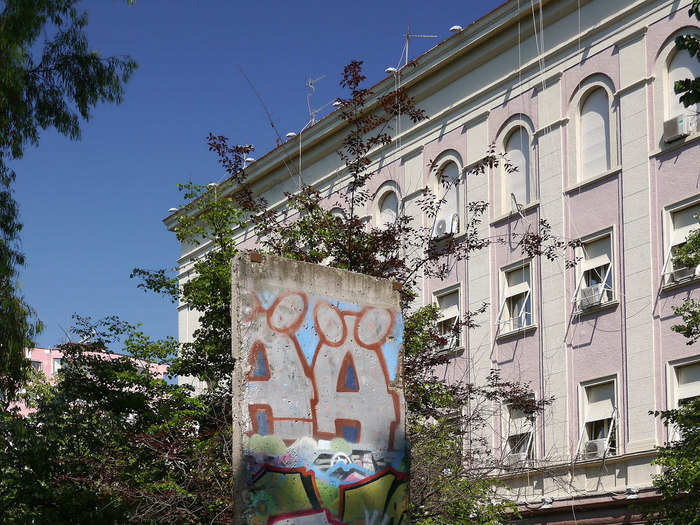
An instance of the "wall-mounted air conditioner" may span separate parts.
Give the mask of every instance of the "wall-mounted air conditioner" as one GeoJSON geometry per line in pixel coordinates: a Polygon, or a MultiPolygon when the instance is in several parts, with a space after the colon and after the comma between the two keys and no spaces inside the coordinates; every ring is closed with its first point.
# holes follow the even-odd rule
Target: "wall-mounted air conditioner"
{"type": "Polygon", "coordinates": [[[447,235],[459,233],[459,217],[457,213],[437,217],[433,231],[432,238],[440,238],[447,235]]]}
{"type": "Polygon", "coordinates": [[[694,116],[686,115],[680,115],[664,121],[663,134],[665,143],[669,143],[687,136],[692,132],[696,130],[696,119],[694,116]]]}
{"type": "Polygon", "coordinates": [[[583,459],[593,459],[602,458],[605,454],[606,450],[606,445],[607,439],[604,438],[602,439],[591,440],[585,443],[583,455],[583,459]]]}
{"type": "Polygon", "coordinates": [[[600,305],[602,298],[602,283],[587,287],[581,287],[579,294],[579,306],[581,309],[585,309],[593,307],[600,305]]]}

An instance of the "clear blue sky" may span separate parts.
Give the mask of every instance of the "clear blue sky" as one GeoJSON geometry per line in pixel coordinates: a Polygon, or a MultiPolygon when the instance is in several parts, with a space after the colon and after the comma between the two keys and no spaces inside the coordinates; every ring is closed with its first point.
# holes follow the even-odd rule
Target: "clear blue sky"
{"type": "Polygon", "coordinates": [[[397,65],[409,17],[413,33],[438,34],[440,39],[413,39],[410,59],[449,36],[452,24],[466,26],[502,2],[353,1],[349,2],[255,2],[160,0],[138,0],[130,7],[122,0],[93,0],[82,5],[88,9],[91,45],[105,55],[130,54],[139,64],[120,106],[99,106],[84,128],[82,140],[74,143],[50,131],[42,134],[39,149],[31,149],[14,166],[18,174],[16,193],[24,223],[23,248],[29,263],[21,274],[22,291],[47,327],[37,341],[40,346],[52,346],[65,340],[61,327],[67,328],[72,313],[97,317],[115,314],[128,321],[144,323],[146,331],[156,337],[177,336],[176,306],[161,298],[144,294],[128,276],[134,266],[151,268],[174,267],[178,254],[177,242],[161,223],[169,208],[182,204],[175,184],[189,180],[204,184],[224,176],[203,141],[210,131],[228,136],[234,143],[252,143],[258,157],[275,145],[274,135],[259,103],[236,67],[240,64],[261,94],[282,134],[302,128],[309,118],[306,102],[305,78],[322,76],[312,102],[318,108],[341,94],[338,82],[343,66],[353,59],[364,60],[369,83],[382,79],[386,66],[397,65]]]}

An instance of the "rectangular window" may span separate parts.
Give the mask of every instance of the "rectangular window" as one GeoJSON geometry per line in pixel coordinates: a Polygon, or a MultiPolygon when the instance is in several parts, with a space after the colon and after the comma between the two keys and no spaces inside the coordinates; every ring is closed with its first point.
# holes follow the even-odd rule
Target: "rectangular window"
{"type": "Polygon", "coordinates": [[[52,361],[52,374],[54,374],[58,372],[61,368],[62,367],[62,363],[60,358],[53,358],[52,361]]]}
{"type": "Polygon", "coordinates": [[[602,458],[610,454],[616,454],[616,432],[617,412],[615,400],[615,385],[614,380],[602,383],[588,386],[584,388],[583,407],[584,411],[584,424],[579,441],[579,454],[582,459],[593,459],[602,458]]]}
{"type": "Polygon", "coordinates": [[[438,327],[439,333],[445,340],[443,347],[443,351],[452,351],[456,349],[460,346],[459,327],[460,314],[459,289],[438,295],[435,298],[439,310],[438,327]]]}
{"type": "Polygon", "coordinates": [[[700,361],[682,366],[675,367],[677,388],[676,395],[676,405],[681,406],[691,401],[700,396],[700,361]]]}
{"type": "Polygon", "coordinates": [[[689,236],[694,230],[700,229],[700,225],[698,222],[698,216],[700,213],[700,203],[699,203],[670,213],[670,225],[669,246],[666,254],[663,272],[664,285],[668,285],[685,281],[693,278],[700,273],[700,265],[696,267],[690,267],[683,264],[675,258],[678,249],[686,243],[689,236]]]}
{"type": "Polygon", "coordinates": [[[42,364],[40,361],[36,361],[32,360],[31,363],[32,368],[36,371],[39,372],[43,371],[42,370],[42,364]]]}
{"type": "Polygon", "coordinates": [[[578,280],[574,297],[577,311],[586,310],[614,300],[613,275],[613,264],[611,234],[586,242],[583,242],[577,256],[580,257],[578,280]]]}
{"type": "Polygon", "coordinates": [[[516,268],[509,270],[503,272],[504,291],[498,318],[498,333],[506,333],[518,330],[532,325],[531,290],[531,281],[530,264],[526,263],[516,268]]]}
{"type": "Polygon", "coordinates": [[[520,464],[534,458],[534,421],[526,416],[522,410],[508,405],[507,410],[507,418],[505,436],[506,438],[504,460],[504,465],[513,465],[520,464]]]}

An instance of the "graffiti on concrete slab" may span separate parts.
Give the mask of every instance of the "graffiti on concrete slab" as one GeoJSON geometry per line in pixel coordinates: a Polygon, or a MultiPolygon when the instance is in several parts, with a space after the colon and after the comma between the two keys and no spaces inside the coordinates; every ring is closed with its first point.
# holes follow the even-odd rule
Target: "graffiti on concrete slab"
{"type": "Polygon", "coordinates": [[[244,296],[244,338],[248,365],[245,398],[248,420],[244,448],[249,486],[248,522],[254,525],[272,524],[297,525],[315,524],[396,525],[407,521],[408,471],[403,419],[404,404],[399,372],[403,327],[400,313],[389,309],[344,302],[296,291],[258,290],[244,296]]]}

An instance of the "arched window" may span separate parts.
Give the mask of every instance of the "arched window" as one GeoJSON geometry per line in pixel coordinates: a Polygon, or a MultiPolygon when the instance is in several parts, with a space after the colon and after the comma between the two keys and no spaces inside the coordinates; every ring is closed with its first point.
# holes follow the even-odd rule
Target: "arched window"
{"type": "Polygon", "coordinates": [[[381,198],[379,205],[379,226],[386,226],[394,223],[398,215],[398,199],[396,193],[391,191],[384,194],[381,198]]]}
{"type": "Polygon", "coordinates": [[[581,177],[585,179],[599,175],[610,169],[610,113],[607,92],[601,88],[597,88],[590,92],[581,105],[580,118],[580,157],[581,177]]]}
{"type": "Polygon", "coordinates": [[[436,217],[434,236],[438,237],[447,234],[455,234],[459,233],[459,209],[460,205],[459,192],[459,168],[455,162],[448,162],[440,169],[438,177],[437,196],[445,200],[441,204],[436,217]]]}
{"type": "Polygon", "coordinates": [[[700,76],[700,62],[697,58],[691,57],[687,50],[681,50],[676,53],[669,64],[668,71],[668,92],[667,101],[668,111],[667,118],[672,118],[683,115],[695,115],[700,109],[698,104],[687,108],[679,101],[680,95],[676,94],[674,89],[674,85],[676,81],[687,79],[694,79],[700,76]]]}
{"type": "Polygon", "coordinates": [[[510,170],[505,173],[503,207],[505,211],[514,206],[513,199],[520,205],[527,205],[530,201],[530,141],[529,136],[524,128],[518,127],[515,131],[511,133],[505,145],[505,149],[512,171],[510,170]]]}

